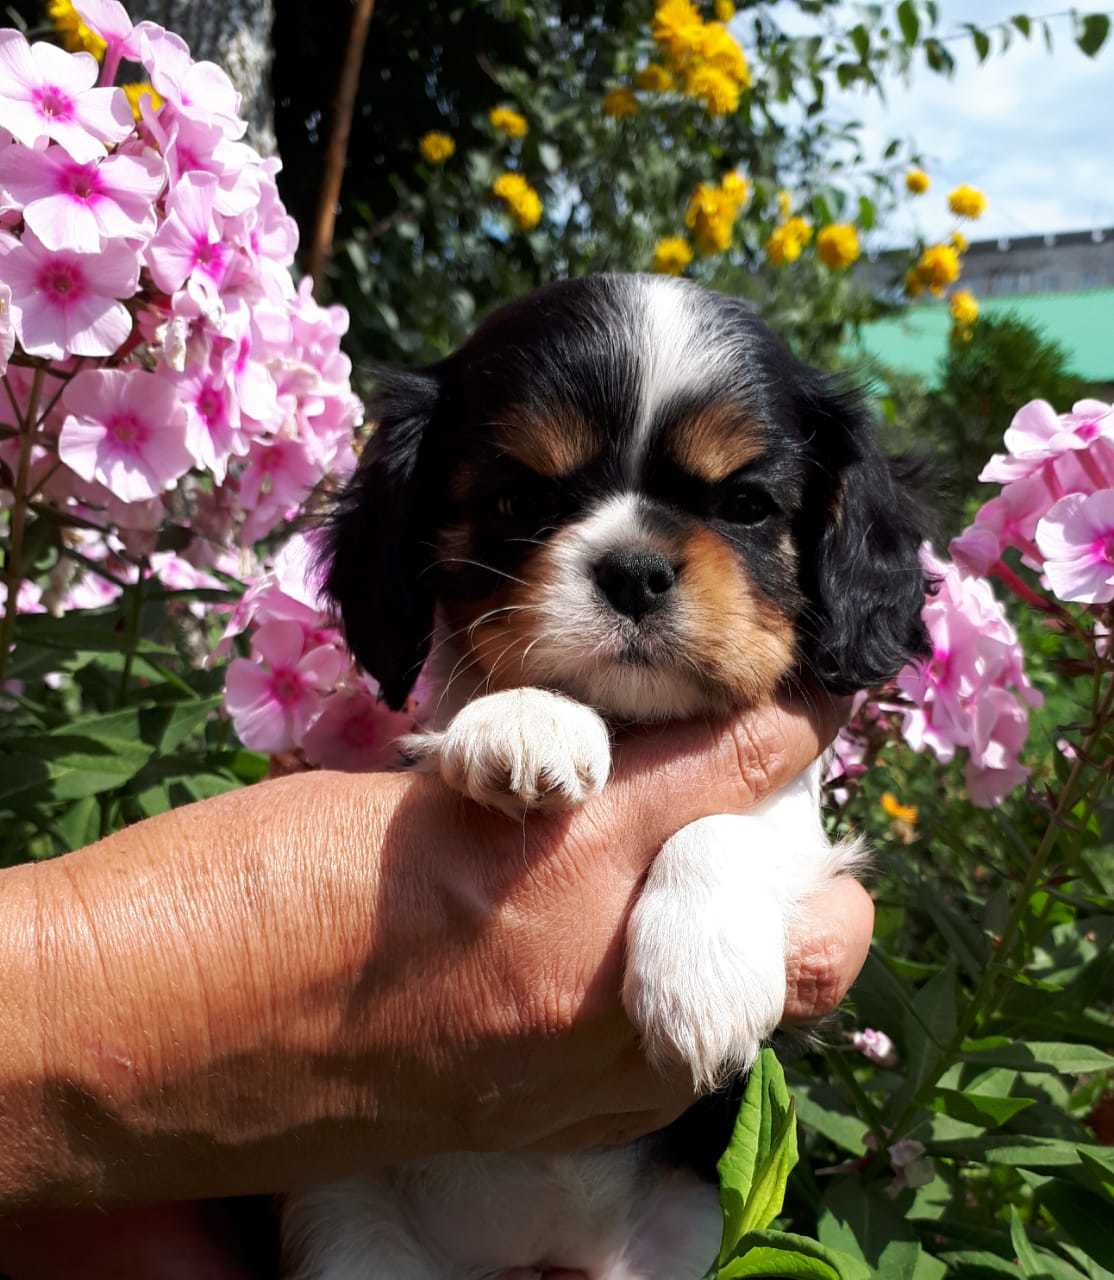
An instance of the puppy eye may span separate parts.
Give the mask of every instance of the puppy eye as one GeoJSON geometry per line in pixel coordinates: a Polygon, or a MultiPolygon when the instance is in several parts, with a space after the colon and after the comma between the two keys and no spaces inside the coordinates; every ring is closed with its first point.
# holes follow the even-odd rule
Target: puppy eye
{"type": "Polygon", "coordinates": [[[720,503],[720,517],[730,522],[747,526],[759,525],[778,510],[776,503],[762,490],[753,486],[743,486],[726,495],[720,503]]]}

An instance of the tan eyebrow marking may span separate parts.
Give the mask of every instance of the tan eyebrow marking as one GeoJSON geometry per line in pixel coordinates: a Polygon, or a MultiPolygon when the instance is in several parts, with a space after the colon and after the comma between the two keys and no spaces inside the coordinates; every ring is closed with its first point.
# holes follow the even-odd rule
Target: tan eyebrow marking
{"type": "Polygon", "coordinates": [[[514,412],[495,424],[497,439],[507,453],[539,474],[548,477],[567,476],[597,458],[602,450],[601,434],[581,417],[573,413],[546,415],[523,411],[514,412]]]}
{"type": "Polygon", "coordinates": [[[718,483],[763,453],[765,443],[763,430],[733,405],[717,402],[676,423],[670,432],[669,447],[674,459],[687,471],[710,483],[718,483]]]}

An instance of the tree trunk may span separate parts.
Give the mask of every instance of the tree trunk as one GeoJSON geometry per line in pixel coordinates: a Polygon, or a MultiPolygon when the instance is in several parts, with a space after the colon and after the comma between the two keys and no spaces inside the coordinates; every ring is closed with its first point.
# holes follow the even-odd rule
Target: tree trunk
{"type": "Polygon", "coordinates": [[[248,122],[246,141],[264,155],[273,154],[276,148],[273,121],[273,104],[271,88],[272,32],[275,0],[128,0],[127,6],[133,21],[150,20],[158,23],[187,41],[194,59],[213,61],[225,70],[242,96],[242,113],[248,122]]]}

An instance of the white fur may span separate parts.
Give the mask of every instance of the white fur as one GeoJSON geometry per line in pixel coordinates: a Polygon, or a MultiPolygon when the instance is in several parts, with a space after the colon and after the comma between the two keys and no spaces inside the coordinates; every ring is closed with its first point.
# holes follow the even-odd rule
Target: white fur
{"type": "Polygon", "coordinates": [[[583,1269],[592,1280],[701,1280],[719,1244],[720,1216],[716,1191],[689,1173],[663,1168],[654,1158],[651,1144],[644,1141],[620,1149],[580,1153],[574,1156],[450,1155],[406,1166],[379,1178],[351,1179],[292,1198],[284,1217],[284,1244],[300,1263],[288,1280],[499,1280],[513,1273],[516,1280],[542,1276],[543,1268],[583,1269]]]}
{"type": "Polygon", "coordinates": [[[599,715],[586,705],[541,689],[523,688],[489,694],[464,706],[442,731],[410,735],[400,740],[401,751],[429,767],[435,766],[448,786],[481,804],[518,818],[527,809],[563,809],[577,806],[602,789],[609,775],[611,761],[609,731],[599,715]]]}
{"type": "Polygon", "coordinates": [[[704,1091],[752,1065],[761,1045],[781,1021],[785,997],[785,954],[787,933],[811,896],[834,878],[853,871],[861,856],[856,842],[831,847],[819,822],[818,764],[750,814],[712,816],[690,824],[668,840],[656,858],[628,926],[624,1003],[652,1060],[663,1067],[679,1062],[689,1066],[696,1086],[704,1091]]]}

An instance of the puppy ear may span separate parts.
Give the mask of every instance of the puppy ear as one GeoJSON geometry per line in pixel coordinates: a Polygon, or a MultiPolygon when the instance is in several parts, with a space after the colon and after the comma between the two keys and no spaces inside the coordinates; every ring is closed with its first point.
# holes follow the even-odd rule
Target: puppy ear
{"type": "Polygon", "coordinates": [[[359,664],[377,681],[387,704],[396,711],[404,705],[428,653],[433,622],[433,600],[427,570],[430,560],[425,513],[431,509],[423,478],[428,429],[438,400],[438,380],[430,370],[381,372],[378,393],[369,406],[369,417],[378,424],[326,522],[322,559],[324,591],[338,610],[349,648],[359,664]]]}
{"type": "Polygon", "coordinates": [[[822,382],[805,407],[803,426],[812,437],[813,469],[804,506],[811,527],[801,539],[803,588],[810,607],[802,623],[807,661],[814,675],[832,692],[844,694],[878,685],[893,677],[910,660],[930,651],[921,616],[928,584],[918,555],[921,545],[931,534],[931,520],[918,494],[917,463],[883,457],[875,442],[872,422],[858,396],[822,382]]]}

